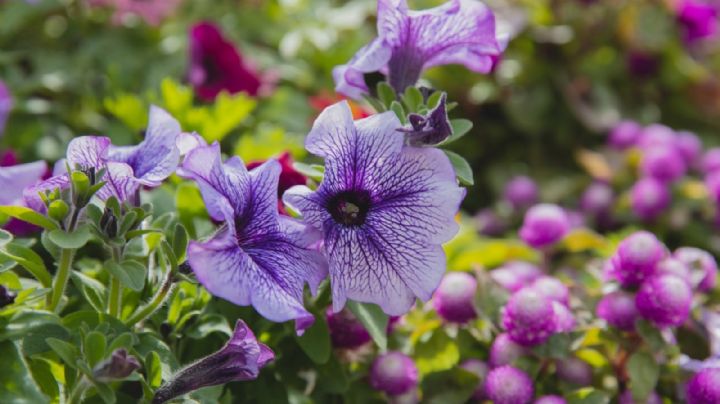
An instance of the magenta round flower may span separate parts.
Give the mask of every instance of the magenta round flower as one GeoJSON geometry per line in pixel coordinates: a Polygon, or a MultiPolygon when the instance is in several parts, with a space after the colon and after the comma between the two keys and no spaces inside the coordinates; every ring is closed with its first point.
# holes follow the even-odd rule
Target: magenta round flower
{"type": "Polygon", "coordinates": [[[612,275],[616,279],[624,286],[634,286],[638,285],[645,279],[651,275],[654,271],[656,264],[666,256],[667,252],[665,247],[653,234],[646,231],[638,231],[625,238],[619,245],[615,253],[611,258],[612,268],[612,275]]]}
{"type": "Polygon", "coordinates": [[[666,210],[671,200],[671,194],[666,184],[653,178],[643,178],[636,182],[631,189],[631,208],[636,215],[643,220],[650,221],[654,219],[666,210]]]}
{"type": "Polygon", "coordinates": [[[536,183],[530,178],[526,176],[517,176],[508,181],[505,186],[503,195],[505,200],[516,210],[523,210],[537,203],[539,197],[538,194],[539,192],[536,183]]]}
{"type": "Polygon", "coordinates": [[[328,308],[326,315],[328,325],[333,346],[337,348],[352,349],[359,347],[370,341],[371,337],[368,332],[362,324],[348,309],[344,309],[337,313],[333,313],[332,309],[328,308]]]}
{"type": "Polygon", "coordinates": [[[689,266],[685,262],[673,257],[669,257],[664,259],[657,263],[654,272],[654,276],[665,275],[673,275],[685,280],[688,284],[692,286],[689,266]]]}
{"type": "Polygon", "coordinates": [[[540,344],[546,341],[555,331],[557,326],[552,301],[532,288],[524,288],[513,294],[502,311],[502,323],[505,329],[512,340],[523,346],[532,346],[540,344]]]}
{"type": "Polygon", "coordinates": [[[692,286],[701,292],[705,292],[714,288],[717,284],[718,270],[718,266],[714,257],[708,252],[698,248],[690,247],[679,247],[673,254],[674,257],[685,264],[689,270],[689,277],[692,286]]]}
{"type": "Polygon", "coordinates": [[[661,124],[652,124],[643,128],[638,142],[638,147],[643,151],[660,146],[674,146],[676,141],[675,132],[668,126],[661,124]]]}
{"type": "Polygon", "coordinates": [[[561,240],[567,233],[570,229],[570,224],[567,213],[563,209],[556,205],[552,204],[540,204],[532,207],[526,212],[523,224],[519,231],[520,238],[529,245],[536,248],[544,247],[555,243],[561,240]]]}
{"type": "Polygon", "coordinates": [[[593,369],[587,362],[575,357],[571,357],[557,361],[556,366],[557,375],[566,382],[580,386],[587,386],[592,384],[593,374],[593,369]]]}
{"type": "Polygon", "coordinates": [[[640,169],[643,175],[654,178],[662,182],[672,182],[682,177],[686,171],[686,164],[684,158],[674,144],[670,146],[656,146],[644,151],[642,158],[640,169]]]}
{"type": "Polygon", "coordinates": [[[702,169],[705,174],[708,174],[720,169],[720,147],[716,147],[707,150],[703,156],[702,161],[702,169]]]}
{"type": "Polygon", "coordinates": [[[546,395],[538,398],[534,401],[534,404],[566,404],[567,402],[563,397],[556,395],[546,395]]]}
{"type": "Polygon", "coordinates": [[[694,133],[686,131],[681,131],[676,133],[675,145],[685,161],[687,167],[698,167],[697,163],[703,151],[703,147],[701,139],[694,133]]]}
{"type": "Polygon", "coordinates": [[[472,398],[476,400],[480,400],[485,397],[484,386],[485,380],[490,368],[488,366],[485,362],[477,359],[469,359],[460,364],[461,368],[474,374],[478,377],[479,381],[477,386],[473,394],[472,398]]]}
{"type": "Polygon", "coordinates": [[[594,182],[587,187],[583,193],[580,200],[580,208],[585,214],[596,216],[606,214],[611,211],[614,200],[614,192],[611,186],[607,183],[597,181],[599,182],[594,182]]]}
{"type": "Polygon", "coordinates": [[[399,352],[388,352],[388,353],[378,356],[373,363],[370,372],[370,382],[373,388],[384,392],[390,396],[395,396],[404,394],[410,391],[416,387],[418,382],[418,370],[411,358],[404,354],[399,352]]]}
{"type": "Polygon", "coordinates": [[[438,288],[433,295],[433,300],[434,306],[439,316],[447,322],[461,323],[465,323],[477,317],[474,305],[474,299],[477,288],[477,280],[471,275],[464,272],[451,272],[445,275],[438,288]]]}
{"type": "Polygon", "coordinates": [[[716,205],[720,205],[720,170],[716,169],[717,170],[712,171],[705,175],[704,182],[708,192],[710,198],[716,205]]]}
{"type": "Polygon", "coordinates": [[[617,291],[606,295],[601,299],[597,306],[596,311],[598,317],[604,319],[609,324],[623,330],[633,330],[635,326],[635,322],[639,316],[635,302],[635,297],[627,292],[617,291]]]}
{"type": "Polygon", "coordinates": [[[720,368],[708,368],[702,370],[694,375],[688,382],[686,386],[686,398],[688,404],[715,404],[720,402],[720,368]]]}
{"type": "Polygon", "coordinates": [[[555,318],[555,323],[556,325],[555,332],[561,333],[564,332],[569,332],[574,330],[577,324],[575,317],[567,306],[556,301],[552,301],[552,305],[555,318]]]}
{"type": "Polygon", "coordinates": [[[683,30],[685,43],[692,44],[708,38],[716,38],[720,32],[720,11],[718,5],[710,1],[690,0],[682,0],[677,3],[677,17],[683,30]]]}
{"type": "MultiPolygon", "coordinates": [[[[633,399],[631,390],[627,390],[622,394],[621,394],[618,400],[618,404],[634,404],[637,402],[633,399]]],[[[661,404],[664,402],[661,398],[657,393],[653,391],[646,400],[643,404],[661,404]]]]}
{"type": "Polygon", "coordinates": [[[551,276],[542,276],[531,282],[533,283],[529,286],[534,289],[539,293],[552,300],[567,305],[569,300],[569,289],[559,280],[551,276]]]}
{"type": "Polygon", "coordinates": [[[635,146],[641,134],[642,128],[639,124],[633,121],[629,121],[625,120],[618,123],[611,131],[608,137],[608,142],[611,147],[620,150],[624,150],[633,146],[635,146]]]}
{"type": "Polygon", "coordinates": [[[539,267],[530,263],[522,261],[511,261],[506,263],[502,266],[490,272],[490,275],[493,280],[505,289],[511,292],[515,292],[520,289],[529,285],[543,273],[539,267]]]}
{"type": "Polygon", "coordinates": [[[661,327],[672,326],[678,326],[685,322],[690,312],[692,300],[692,291],[689,285],[684,280],[673,275],[659,275],[651,278],[645,281],[641,286],[636,296],[636,305],[640,315],[661,327]]]}
{"type": "Polygon", "coordinates": [[[489,373],[485,382],[485,392],[488,398],[496,404],[523,404],[530,403],[533,397],[534,392],[533,383],[529,376],[522,370],[509,366],[504,366],[493,369],[489,373]]]}
{"type": "Polygon", "coordinates": [[[507,333],[502,333],[497,336],[490,347],[489,358],[489,365],[493,368],[506,365],[511,365],[518,359],[528,353],[528,349],[514,342],[507,333]]]}

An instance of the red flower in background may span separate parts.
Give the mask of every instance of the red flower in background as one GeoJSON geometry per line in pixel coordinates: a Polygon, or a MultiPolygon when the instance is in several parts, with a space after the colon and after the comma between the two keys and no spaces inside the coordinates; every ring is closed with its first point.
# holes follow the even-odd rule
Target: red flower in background
{"type": "Polygon", "coordinates": [[[310,106],[319,113],[323,111],[326,108],[342,100],[347,100],[350,106],[353,117],[355,120],[364,118],[372,115],[372,111],[355,102],[337,94],[332,94],[328,92],[321,92],[309,98],[310,106]]]}
{"type": "Polygon", "coordinates": [[[235,46],[224,37],[219,29],[215,24],[208,22],[201,22],[192,27],[190,33],[190,66],[188,74],[188,78],[198,97],[204,101],[213,101],[220,92],[225,91],[233,94],[244,92],[252,96],[257,95],[262,83],[259,74],[246,64],[235,46]]]}
{"type": "MultiPolygon", "coordinates": [[[[283,152],[276,160],[281,164],[282,170],[279,178],[278,191],[278,209],[281,214],[288,214],[286,212],[281,198],[284,192],[295,185],[305,185],[307,181],[306,177],[293,168],[293,160],[288,152],[283,152]]],[[[247,168],[250,170],[264,163],[266,160],[254,161],[247,164],[247,168]]]]}

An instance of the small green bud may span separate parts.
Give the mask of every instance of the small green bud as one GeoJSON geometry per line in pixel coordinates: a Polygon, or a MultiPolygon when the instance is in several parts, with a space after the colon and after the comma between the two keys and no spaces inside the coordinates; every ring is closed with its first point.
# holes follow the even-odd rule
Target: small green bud
{"type": "Polygon", "coordinates": [[[66,218],[69,211],[69,206],[62,200],[55,200],[50,203],[48,210],[48,216],[60,222],[66,218]]]}

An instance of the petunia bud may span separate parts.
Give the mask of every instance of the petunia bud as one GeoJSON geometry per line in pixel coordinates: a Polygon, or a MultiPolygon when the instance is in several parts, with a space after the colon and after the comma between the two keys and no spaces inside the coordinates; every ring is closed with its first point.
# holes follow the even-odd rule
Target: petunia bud
{"type": "Polygon", "coordinates": [[[692,301],[692,291],[687,283],[682,279],[672,275],[660,275],[646,280],[641,286],[636,296],[636,305],[639,312],[643,317],[651,321],[659,327],[674,326],[679,326],[685,322],[689,314],[692,301]]]}
{"type": "Polygon", "coordinates": [[[242,320],[238,320],[232,337],[220,350],[189,365],[181,370],[157,390],[152,402],[158,404],[203,387],[223,384],[233,381],[243,381],[257,379],[261,368],[274,359],[274,353],[264,344],[258,343],[253,333],[242,320]]]}
{"type": "Polygon", "coordinates": [[[711,291],[717,285],[718,268],[717,263],[711,254],[698,248],[690,247],[681,247],[676,249],[673,255],[675,258],[684,263],[688,267],[690,274],[691,285],[701,292],[711,291]]]}
{"type": "Polygon", "coordinates": [[[128,352],[123,347],[114,351],[109,359],[106,360],[97,364],[93,370],[93,378],[101,382],[106,383],[111,381],[123,379],[127,377],[136,370],[140,368],[140,363],[134,356],[128,355],[128,352]]]}
{"type": "Polygon", "coordinates": [[[609,324],[623,330],[632,330],[635,326],[635,321],[640,317],[636,307],[634,295],[620,291],[616,291],[606,295],[601,299],[597,306],[596,311],[598,317],[604,319],[609,324]]]}
{"type": "Polygon", "coordinates": [[[720,368],[708,368],[702,370],[694,375],[688,382],[686,386],[686,399],[688,404],[712,404],[720,402],[720,368]]]}
{"type": "Polygon", "coordinates": [[[104,210],[99,223],[102,232],[110,238],[114,238],[117,234],[118,230],[118,226],[117,219],[114,214],[112,210],[106,207],[104,210]]]}
{"type": "Polygon", "coordinates": [[[556,395],[546,395],[538,398],[534,401],[534,404],[566,404],[567,402],[563,397],[556,395]]]}
{"type": "Polygon", "coordinates": [[[624,150],[635,145],[639,138],[642,128],[638,123],[631,121],[621,121],[612,129],[608,136],[608,143],[610,147],[619,150],[624,150]]]}
{"type": "Polygon", "coordinates": [[[411,358],[399,352],[389,352],[376,358],[370,370],[370,384],[377,390],[383,391],[390,396],[397,396],[407,393],[416,388],[418,381],[418,370],[411,358]]]}
{"type": "Polygon", "coordinates": [[[526,209],[534,204],[538,201],[538,189],[536,183],[531,178],[524,176],[518,176],[511,179],[506,185],[504,191],[504,198],[515,210],[522,210],[526,209]]]}
{"type": "Polygon", "coordinates": [[[476,359],[469,359],[460,364],[461,368],[470,372],[476,375],[479,380],[476,388],[473,394],[472,398],[476,400],[481,400],[485,397],[484,386],[485,380],[489,371],[488,365],[484,362],[480,360],[476,359]]]}
{"type": "Polygon", "coordinates": [[[569,383],[579,386],[587,386],[592,384],[593,374],[593,369],[588,363],[575,357],[570,357],[565,359],[557,361],[556,366],[557,374],[559,378],[569,383]]]}
{"type": "Polygon", "coordinates": [[[368,332],[362,324],[349,310],[345,309],[337,313],[333,313],[332,308],[328,308],[326,315],[328,325],[333,346],[337,348],[352,349],[359,347],[370,341],[371,337],[368,332]]]}
{"type": "Polygon", "coordinates": [[[529,376],[522,370],[509,366],[501,366],[490,371],[486,379],[485,386],[486,396],[496,404],[526,404],[531,402],[534,392],[533,383],[529,376]]]}
{"type": "Polygon", "coordinates": [[[679,152],[674,145],[672,146],[656,146],[644,151],[642,158],[640,169],[644,176],[651,177],[666,183],[674,181],[682,177],[686,171],[686,164],[683,157],[679,152]]]}
{"type": "Polygon", "coordinates": [[[474,305],[474,299],[477,288],[477,281],[472,275],[462,272],[451,272],[445,275],[438,288],[433,295],[433,300],[434,306],[439,316],[447,322],[460,323],[465,323],[477,317],[474,305]]]}
{"type": "Polygon", "coordinates": [[[437,106],[430,111],[425,116],[415,113],[408,115],[408,120],[411,126],[408,128],[401,128],[397,130],[405,133],[405,141],[408,146],[432,146],[441,143],[453,134],[453,130],[449,122],[446,105],[447,96],[443,93],[437,106]]]}
{"type": "MultiPolygon", "coordinates": [[[[638,402],[633,399],[632,393],[630,390],[626,390],[618,399],[618,404],[635,404],[638,402]]],[[[664,402],[657,393],[653,391],[647,398],[642,404],[661,404],[664,402]]]]}
{"type": "Polygon", "coordinates": [[[665,257],[667,252],[665,246],[651,233],[644,231],[638,231],[625,238],[619,245],[616,252],[611,259],[613,275],[623,286],[636,286],[652,274],[657,263],[665,257]]]}
{"type": "Polygon", "coordinates": [[[517,343],[524,346],[532,346],[540,344],[546,341],[555,331],[557,326],[551,300],[531,288],[523,288],[511,296],[508,302],[502,311],[502,323],[510,338],[517,343]]]}
{"type": "Polygon", "coordinates": [[[490,347],[489,358],[489,365],[493,368],[506,365],[512,365],[515,361],[528,353],[528,349],[518,344],[511,339],[507,333],[502,333],[497,336],[490,347]]]}
{"type": "Polygon", "coordinates": [[[641,219],[645,221],[651,221],[664,212],[670,203],[671,199],[671,195],[666,184],[652,178],[643,178],[635,183],[631,190],[631,207],[633,212],[641,219]]]}
{"type": "Polygon", "coordinates": [[[16,296],[16,294],[12,292],[3,285],[0,285],[0,308],[13,304],[15,300],[16,296]]]}
{"type": "Polygon", "coordinates": [[[570,223],[567,214],[563,209],[556,205],[550,204],[540,204],[534,206],[527,211],[522,226],[519,231],[520,238],[529,245],[536,248],[544,247],[555,243],[561,240],[567,233],[570,229],[570,223]]]}

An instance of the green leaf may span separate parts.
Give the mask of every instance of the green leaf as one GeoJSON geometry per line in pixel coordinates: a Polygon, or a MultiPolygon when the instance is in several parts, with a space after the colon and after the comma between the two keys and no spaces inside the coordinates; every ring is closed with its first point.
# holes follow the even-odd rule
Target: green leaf
{"type": "Polygon", "coordinates": [[[59,229],[55,230],[49,232],[48,236],[51,241],[58,246],[65,249],[78,249],[84,246],[92,237],[89,226],[83,225],[74,231],[69,233],[59,229]]]}
{"type": "Polygon", "coordinates": [[[454,119],[450,121],[452,129],[452,135],[438,145],[446,145],[456,141],[466,135],[472,129],[473,125],[472,121],[465,119],[454,119]]]}
{"type": "Polygon", "coordinates": [[[474,183],[472,168],[468,162],[461,156],[451,151],[447,150],[442,150],[448,157],[455,171],[456,175],[462,185],[472,186],[474,183]]]}
{"type": "Polygon", "coordinates": [[[85,299],[95,310],[100,311],[105,310],[105,304],[102,297],[106,295],[106,288],[102,283],[78,271],[73,271],[71,274],[71,278],[73,282],[85,299]]]}
{"type": "Polygon", "coordinates": [[[157,388],[161,385],[162,381],[161,361],[158,353],[153,351],[148,354],[145,358],[145,371],[148,373],[146,378],[151,387],[157,388]]]}
{"type": "Polygon", "coordinates": [[[687,327],[679,327],[676,332],[677,345],[683,353],[694,359],[702,360],[711,356],[712,354],[709,342],[698,330],[687,327]]]}
{"type": "Polygon", "coordinates": [[[128,333],[123,333],[116,337],[109,346],[107,350],[108,353],[111,353],[120,348],[130,349],[136,342],[137,339],[134,334],[127,332],[128,333]]]}
{"type": "Polygon", "coordinates": [[[14,313],[7,324],[0,323],[0,340],[13,340],[23,338],[34,330],[47,326],[49,324],[59,324],[59,317],[55,314],[51,312],[38,310],[25,310],[14,313]]]}
{"type": "Polygon", "coordinates": [[[385,82],[379,82],[377,85],[377,92],[379,100],[380,100],[385,108],[383,110],[388,110],[393,101],[396,101],[397,97],[395,92],[393,88],[389,84],[385,82]]]}
{"type": "Polygon", "coordinates": [[[48,338],[46,342],[54,352],[58,355],[65,365],[72,368],[76,368],[76,363],[80,356],[78,348],[74,345],[59,339],[55,338],[48,338]]]}
{"type": "Polygon", "coordinates": [[[363,325],[371,336],[378,347],[384,352],[387,348],[387,333],[388,317],[379,306],[367,303],[361,303],[353,301],[348,301],[347,306],[363,325]]]}
{"type": "Polygon", "coordinates": [[[83,347],[84,354],[91,368],[105,358],[105,350],[107,343],[106,337],[101,332],[93,331],[85,335],[83,347]]]}
{"type": "Polygon", "coordinates": [[[661,351],[665,346],[664,338],[663,337],[659,330],[648,321],[643,319],[639,319],[641,320],[636,321],[636,328],[638,332],[643,339],[648,345],[650,349],[656,352],[661,351]]]}
{"type": "Polygon", "coordinates": [[[407,87],[403,95],[402,102],[407,107],[406,111],[411,113],[414,112],[418,112],[419,108],[423,105],[423,97],[419,89],[415,86],[407,87]]]}
{"type": "Polygon", "coordinates": [[[567,397],[568,404],[606,404],[610,403],[610,399],[606,393],[600,390],[597,390],[591,387],[586,387],[570,393],[567,397]]]}
{"type": "Polygon", "coordinates": [[[327,362],[330,357],[331,349],[331,343],[329,329],[324,316],[315,316],[315,321],[313,325],[304,332],[302,336],[296,336],[296,340],[304,352],[310,357],[312,361],[318,364],[323,364],[327,362]]]}
{"type": "Polygon", "coordinates": [[[182,224],[176,224],[173,236],[172,245],[172,249],[176,258],[179,263],[184,261],[188,245],[189,237],[188,232],[182,224]]]}
{"type": "Polygon", "coordinates": [[[138,262],[133,260],[125,260],[120,263],[110,260],[105,262],[104,267],[107,271],[119,280],[121,284],[135,291],[140,291],[144,288],[146,277],[146,267],[138,262]]]}
{"type": "Polygon", "coordinates": [[[570,352],[572,341],[572,339],[570,335],[566,333],[559,333],[551,336],[547,341],[540,345],[533,348],[534,353],[543,358],[548,358],[561,359],[567,357],[570,352]]]}
{"type": "Polygon", "coordinates": [[[439,91],[434,91],[428,98],[426,105],[427,105],[428,109],[432,109],[436,107],[437,107],[441,98],[444,93],[445,92],[439,91]]]}
{"type": "Polygon", "coordinates": [[[125,214],[122,218],[118,227],[118,235],[123,235],[131,229],[135,225],[138,218],[138,214],[134,211],[130,211],[125,214]]]}
{"type": "Polygon", "coordinates": [[[45,287],[50,287],[52,282],[52,278],[45,265],[42,259],[39,255],[29,248],[14,243],[5,246],[0,252],[0,256],[4,256],[15,262],[27,270],[45,287]]]}
{"type": "Polygon", "coordinates": [[[630,381],[630,387],[632,394],[634,400],[644,402],[655,388],[659,377],[660,369],[654,358],[650,353],[642,351],[638,351],[631,356],[627,363],[627,370],[630,381]]]}
{"type": "Polygon", "coordinates": [[[133,94],[125,93],[121,93],[112,98],[105,99],[104,104],[105,108],[125,125],[134,132],[139,132],[147,126],[147,107],[141,98],[133,94]]]}
{"type": "Polygon", "coordinates": [[[13,234],[5,230],[0,229],[0,248],[1,248],[12,242],[13,238],[13,234]]]}
{"type": "Polygon", "coordinates": [[[48,398],[42,394],[31,374],[26,362],[20,353],[17,345],[10,341],[0,342],[0,357],[3,361],[3,368],[0,372],[0,402],[5,403],[43,403],[48,402],[48,398]]]}
{"type": "Polygon", "coordinates": [[[428,374],[433,372],[446,370],[451,368],[457,364],[460,358],[460,354],[459,349],[455,342],[449,337],[443,329],[438,329],[433,332],[431,337],[425,341],[420,341],[415,348],[415,358],[418,369],[421,374],[428,374]]]}
{"type": "Polygon", "coordinates": [[[478,385],[479,381],[478,377],[474,374],[461,368],[457,367],[443,372],[432,373],[423,379],[421,387],[423,392],[423,403],[434,404],[461,404],[467,402],[473,394],[478,385]]]}
{"type": "Polygon", "coordinates": [[[187,330],[184,335],[190,338],[197,339],[204,339],[209,335],[216,332],[222,333],[227,337],[232,337],[232,330],[228,324],[227,319],[223,316],[219,314],[205,314],[187,330]]]}
{"type": "Polygon", "coordinates": [[[29,366],[34,380],[36,381],[42,392],[55,402],[59,402],[58,398],[60,393],[58,381],[52,372],[51,365],[47,360],[39,359],[31,359],[29,362],[29,366]]]}
{"type": "MultiPolygon", "coordinates": [[[[203,200],[198,188],[194,183],[183,183],[178,187],[175,199],[176,204],[180,221],[188,230],[190,234],[193,238],[197,237],[194,228],[193,222],[194,218],[202,218],[207,216],[203,200]]],[[[153,226],[157,228],[159,226],[153,226]]]]}
{"type": "Polygon", "coordinates": [[[402,124],[405,124],[406,120],[406,114],[404,109],[402,105],[397,101],[393,101],[390,106],[390,110],[392,110],[396,115],[402,124]]]}
{"type": "Polygon", "coordinates": [[[93,381],[93,387],[97,393],[106,404],[113,404],[116,402],[116,398],[115,391],[110,387],[108,385],[93,381]]]}
{"type": "Polygon", "coordinates": [[[54,221],[43,215],[29,208],[18,206],[0,206],[0,213],[4,214],[23,221],[30,223],[48,230],[54,230],[60,228],[54,221]]]}
{"type": "Polygon", "coordinates": [[[306,164],[301,162],[293,162],[293,168],[297,171],[303,175],[312,179],[316,181],[322,181],[324,174],[324,166],[306,164]]]}
{"type": "Polygon", "coordinates": [[[349,389],[350,383],[346,368],[338,360],[335,356],[329,356],[329,360],[324,364],[317,367],[318,375],[322,383],[319,383],[317,387],[321,390],[331,394],[344,394],[349,389]]]}

